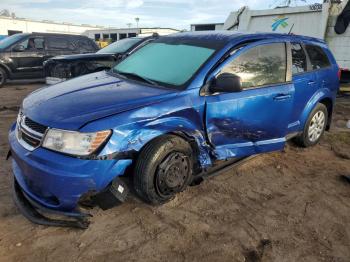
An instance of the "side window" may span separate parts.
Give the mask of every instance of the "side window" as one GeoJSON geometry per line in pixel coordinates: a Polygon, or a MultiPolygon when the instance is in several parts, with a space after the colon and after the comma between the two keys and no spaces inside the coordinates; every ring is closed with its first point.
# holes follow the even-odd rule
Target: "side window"
{"type": "Polygon", "coordinates": [[[40,37],[31,37],[19,44],[19,45],[23,47],[25,51],[36,51],[43,50],[44,48],[44,39],[40,37]]]}
{"type": "Polygon", "coordinates": [[[61,37],[48,37],[47,46],[49,50],[74,50],[74,46],[72,45],[68,39],[61,37]]]}
{"type": "Polygon", "coordinates": [[[272,43],[274,44],[263,45],[252,48],[239,56],[221,70],[221,73],[229,73],[234,74],[240,77],[244,89],[247,89],[272,84],[282,83],[286,81],[286,71],[287,67],[286,48],[284,43],[272,43]]]}
{"type": "Polygon", "coordinates": [[[307,62],[306,55],[301,45],[299,44],[293,44],[291,45],[292,55],[292,69],[293,75],[305,72],[307,71],[307,62]]]}
{"type": "Polygon", "coordinates": [[[306,45],[306,50],[309,56],[311,63],[312,69],[315,70],[323,68],[330,66],[330,63],[327,56],[324,52],[321,47],[310,45],[306,45]]]}

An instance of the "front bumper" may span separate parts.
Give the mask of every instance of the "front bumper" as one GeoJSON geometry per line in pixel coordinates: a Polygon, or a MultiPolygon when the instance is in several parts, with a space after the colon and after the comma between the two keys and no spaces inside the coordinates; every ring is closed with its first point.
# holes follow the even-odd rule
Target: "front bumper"
{"type": "Polygon", "coordinates": [[[9,134],[9,141],[11,150],[13,174],[20,190],[32,201],[41,207],[49,210],[70,213],[75,213],[81,196],[88,192],[98,193],[106,189],[111,182],[117,177],[124,174],[126,168],[132,163],[132,159],[114,160],[85,160],[72,157],[41,148],[38,148],[31,152],[23,148],[19,143],[15,135],[15,125],[13,125],[9,134]]]}
{"type": "Polygon", "coordinates": [[[57,84],[59,83],[67,80],[66,78],[50,77],[46,77],[45,80],[46,80],[46,84],[51,85],[57,84]]]}
{"type": "Polygon", "coordinates": [[[22,214],[30,221],[36,224],[44,225],[48,226],[71,227],[82,229],[86,229],[89,225],[89,222],[87,218],[92,215],[78,212],[73,212],[65,213],[67,212],[54,211],[41,206],[34,201],[27,195],[22,191],[16,179],[14,179],[13,184],[13,195],[14,201],[16,205],[22,214]],[[44,212],[59,216],[64,216],[66,219],[53,219],[45,216],[40,212],[44,212]]]}

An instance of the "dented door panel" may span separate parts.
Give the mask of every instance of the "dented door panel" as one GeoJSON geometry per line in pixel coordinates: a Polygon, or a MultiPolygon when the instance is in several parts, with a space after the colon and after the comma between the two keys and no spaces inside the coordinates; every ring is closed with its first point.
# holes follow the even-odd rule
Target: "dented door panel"
{"type": "Polygon", "coordinates": [[[285,143],[285,138],[290,117],[292,111],[294,87],[292,83],[248,90],[238,93],[228,93],[207,97],[207,107],[206,122],[208,137],[210,142],[215,148],[215,152],[219,160],[234,157],[238,157],[275,150],[282,149],[285,143]],[[284,99],[281,95],[285,95],[284,99]]]}

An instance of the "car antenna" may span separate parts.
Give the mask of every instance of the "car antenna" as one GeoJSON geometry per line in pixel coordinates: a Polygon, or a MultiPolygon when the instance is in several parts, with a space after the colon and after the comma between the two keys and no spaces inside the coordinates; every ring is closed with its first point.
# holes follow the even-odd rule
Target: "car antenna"
{"type": "Polygon", "coordinates": [[[295,23],[294,25],[294,22],[290,30],[289,31],[288,35],[292,35],[293,34],[292,31],[294,27],[295,23]]]}

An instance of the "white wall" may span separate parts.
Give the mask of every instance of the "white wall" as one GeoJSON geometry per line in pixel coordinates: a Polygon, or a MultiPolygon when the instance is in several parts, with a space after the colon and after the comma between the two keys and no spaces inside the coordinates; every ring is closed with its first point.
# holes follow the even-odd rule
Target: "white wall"
{"type": "Polygon", "coordinates": [[[84,33],[86,35],[90,38],[93,39],[95,38],[95,34],[100,34],[101,40],[103,34],[109,34],[107,35],[114,34],[118,34],[118,41],[119,39],[119,34],[124,34],[135,33],[138,35],[145,36],[149,36],[153,34],[153,33],[157,33],[160,35],[166,35],[174,33],[179,32],[179,30],[168,28],[118,28],[108,28],[110,29],[106,29],[100,30],[102,29],[89,30],[84,33]]]}
{"type": "Polygon", "coordinates": [[[0,17],[0,35],[7,35],[9,30],[21,31],[24,33],[40,32],[43,33],[58,33],[77,34],[81,34],[87,30],[100,28],[99,27],[87,26],[69,24],[49,22],[37,21],[30,20],[24,19],[14,19],[6,17],[0,17]]]}

